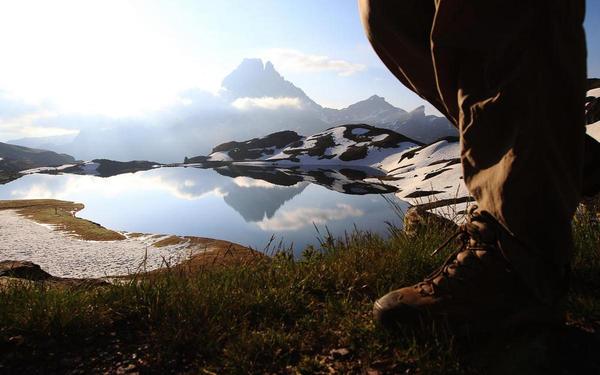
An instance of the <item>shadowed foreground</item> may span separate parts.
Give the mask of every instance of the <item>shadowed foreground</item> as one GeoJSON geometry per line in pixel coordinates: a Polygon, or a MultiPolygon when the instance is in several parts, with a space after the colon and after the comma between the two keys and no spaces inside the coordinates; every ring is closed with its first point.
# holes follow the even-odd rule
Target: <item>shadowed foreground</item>
{"type": "Polygon", "coordinates": [[[431,227],[412,238],[392,228],[389,241],[359,231],[338,242],[322,236],[322,252],[309,248],[296,261],[285,251],[270,257],[253,256],[235,260],[235,254],[224,251],[210,259],[124,280],[115,285],[95,287],[80,286],[57,288],[39,282],[4,284],[0,291],[0,373],[88,373],[94,371],[124,373],[329,373],[333,372],[378,374],[391,373],[599,373],[600,367],[600,281],[599,226],[589,213],[580,215],[574,224],[577,246],[568,305],[568,325],[551,328],[526,327],[513,332],[497,332],[481,337],[474,335],[453,335],[444,327],[412,327],[391,336],[372,325],[371,310],[374,299],[390,290],[419,280],[441,262],[444,254],[432,258],[428,254],[450,234],[450,229],[431,227]]]}

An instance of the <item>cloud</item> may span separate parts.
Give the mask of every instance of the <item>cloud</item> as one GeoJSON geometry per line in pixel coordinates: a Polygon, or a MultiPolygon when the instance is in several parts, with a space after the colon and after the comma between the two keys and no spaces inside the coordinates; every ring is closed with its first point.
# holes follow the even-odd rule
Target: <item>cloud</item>
{"type": "Polygon", "coordinates": [[[29,103],[8,94],[0,90],[0,140],[5,140],[13,138],[30,137],[43,137],[72,134],[76,134],[78,130],[66,128],[56,124],[53,120],[57,117],[56,113],[48,103],[29,103]],[[43,125],[39,122],[47,122],[43,125]]]}
{"type": "Polygon", "coordinates": [[[300,51],[292,49],[270,49],[265,54],[266,59],[272,61],[275,65],[283,70],[287,70],[301,72],[318,72],[329,71],[336,72],[340,76],[350,76],[367,68],[364,64],[352,63],[348,61],[340,59],[334,59],[327,56],[314,55],[306,54],[300,51]]]}
{"type": "Polygon", "coordinates": [[[239,187],[246,188],[254,188],[254,187],[270,189],[278,187],[277,185],[261,180],[254,179],[249,177],[242,176],[238,176],[233,179],[233,183],[239,187]]]}
{"type": "Polygon", "coordinates": [[[347,204],[340,204],[333,208],[312,208],[308,207],[291,210],[284,210],[277,213],[273,218],[262,221],[258,225],[262,230],[269,231],[298,230],[306,226],[317,224],[324,224],[333,220],[342,220],[351,217],[359,217],[365,215],[363,210],[354,208],[347,204]]]}
{"type": "Polygon", "coordinates": [[[300,99],[296,97],[267,97],[255,98],[245,97],[236,99],[232,104],[232,106],[240,110],[259,109],[275,110],[283,108],[301,109],[302,105],[300,99]]]}
{"type": "Polygon", "coordinates": [[[149,171],[142,173],[125,174],[114,176],[110,179],[105,179],[92,176],[85,176],[64,175],[59,178],[53,178],[49,175],[37,174],[31,177],[35,183],[28,182],[24,179],[19,179],[13,184],[11,189],[4,191],[13,199],[31,199],[37,197],[42,198],[67,199],[81,196],[82,193],[99,199],[121,197],[140,192],[151,194],[165,192],[178,199],[191,201],[214,197],[222,198],[228,194],[227,190],[228,186],[221,186],[223,177],[216,174],[198,174],[192,167],[188,170],[176,168],[171,170],[165,169],[149,171]]]}

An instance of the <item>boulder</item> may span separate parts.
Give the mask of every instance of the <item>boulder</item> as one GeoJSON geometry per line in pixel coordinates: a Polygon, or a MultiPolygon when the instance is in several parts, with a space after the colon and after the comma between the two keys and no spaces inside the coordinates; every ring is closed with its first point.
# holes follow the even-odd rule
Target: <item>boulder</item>
{"type": "Polygon", "coordinates": [[[0,261],[0,277],[9,277],[23,279],[33,280],[37,281],[49,279],[53,277],[48,273],[41,269],[42,268],[38,265],[28,261],[4,260],[6,261],[0,261]]]}
{"type": "Polygon", "coordinates": [[[25,285],[31,282],[43,282],[47,285],[55,287],[95,287],[108,285],[107,281],[100,279],[88,279],[62,278],[53,276],[45,271],[38,265],[29,261],[5,260],[0,262],[0,286],[16,286],[25,285]]]}

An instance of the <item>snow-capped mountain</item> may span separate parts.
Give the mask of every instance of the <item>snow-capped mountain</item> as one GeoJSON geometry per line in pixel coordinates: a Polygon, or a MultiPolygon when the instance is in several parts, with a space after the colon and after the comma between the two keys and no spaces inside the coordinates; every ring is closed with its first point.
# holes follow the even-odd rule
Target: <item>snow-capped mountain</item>
{"type": "Polygon", "coordinates": [[[190,158],[186,162],[262,162],[272,166],[304,165],[351,165],[372,166],[380,162],[391,154],[417,146],[422,144],[388,129],[383,129],[363,124],[351,124],[334,127],[307,137],[300,136],[294,132],[281,132],[243,142],[229,142],[215,147],[212,153],[205,158],[190,158]]]}
{"type": "MultiPolygon", "coordinates": [[[[255,138],[247,141],[239,142],[234,141],[221,144],[214,148],[208,158],[203,159],[207,161],[232,161],[255,160],[264,160],[278,153],[287,146],[303,140],[303,137],[292,131],[283,131],[271,134],[261,138],[255,138]]],[[[188,162],[203,161],[192,157],[188,162]]]]}
{"type": "MultiPolygon", "coordinates": [[[[319,183],[318,175],[323,181],[328,180],[344,181],[339,171],[342,167],[351,172],[354,168],[367,168],[368,172],[360,173],[360,178],[353,179],[374,184],[381,184],[381,188],[394,189],[398,197],[412,204],[458,198],[463,199],[468,196],[468,192],[462,181],[462,170],[459,157],[459,138],[451,137],[426,145],[390,130],[378,128],[363,124],[349,124],[335,127],[307,137],[301,136],[293,132],[285,133],[277,133],[243,142],[229,142],[215,147],[209,156],[186,159],[188,163],[202,163],[215,166],[235,175],[249,175],[275,183],[294,183],[298,181],[307,181],[305,177],[316,177],[314,183],[319,183]],[[299,172],[305,169],[306,173],[299,172]],[[333,173],[330,177],[327,173],[333,173]]],[[[364,192],[364,186],[357,185],[356,180],[351,183],[344,183],[339,186],[340,191],[350,192],[355,188],[364,192]]]]}

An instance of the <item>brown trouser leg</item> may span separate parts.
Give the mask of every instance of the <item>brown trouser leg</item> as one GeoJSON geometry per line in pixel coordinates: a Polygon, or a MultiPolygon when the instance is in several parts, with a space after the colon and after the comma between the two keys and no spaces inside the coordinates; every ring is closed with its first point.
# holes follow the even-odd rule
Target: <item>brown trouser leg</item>
{"type": "Polygon", "coordinates": [[[508,232],[502,243],[502,250],[522,278],[542,302],[551,303],[565,290],[564,280],[572,249],[571,220],[581,196],[584,141],[584,107],[586,76],[586,54],[583,28],[584,0],[487,0],[360,0],[361,14],[367,34],[375,50],[389,69],[406,85],[445,114],[459,129],[461,141],[461,158],[466,186],[478,202],[479,209],[489,212],[508,232]]]}

